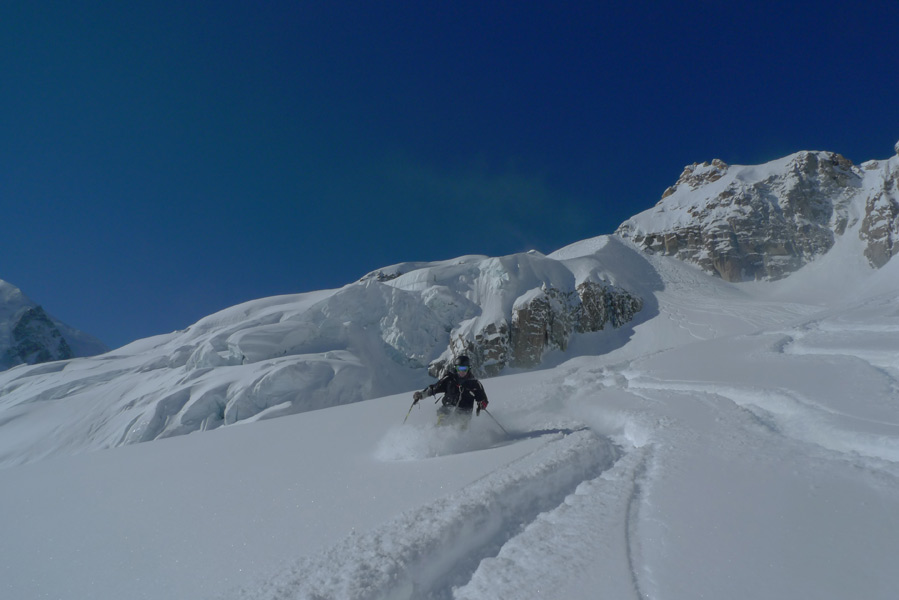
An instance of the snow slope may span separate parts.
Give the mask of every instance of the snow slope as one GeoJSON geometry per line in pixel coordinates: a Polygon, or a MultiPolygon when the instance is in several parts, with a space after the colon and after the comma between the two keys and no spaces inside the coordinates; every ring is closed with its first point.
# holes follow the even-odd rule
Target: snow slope
{"type": "MultiPolygon", "coordinates": [[[[614,274],[641,287],[652,315],[625,333],[584,335],[545,369],[484,380],[492,414],[509,434],[483,413],[466,432],[434,427],[434,405],[427,400],[409,413],[411,390],[377,399],[105,450],[66,437],[82,403],[74,388],[50,397],[42,416],[39,402],[7,415],[6,437],[20,418],[22,437],[37,430],[46,438],[40,451],[4,440],[6,468],[0,472],[3,542],[0,546],[0,597],[23,599],[317,598],[614,599],[894,598],[899,582],[899,356],[899,263],[892,261],[877,272],[861,264],[849,234],[826,256],[779,283],[729,284],[673,259],[641,256],[604,238],[582,242],[552,254],[589,271],[593,252],[616,252],[627,266],[614,274]]],[[[191,330],[219,331],[246,318],[246,305],[213,316],[191,330]]],[[[56,373],[72,370],[72,385],[91,372],[106,378],[102,361],[72,361],[56,373]]],[[[239,385],[226,369],[206,366],[202,376],[209,387],[239,385]]],[[[183,333],[139,342],[116,360],[137,360],[141,348],[163,347],[183,333]]],[[[305,297],[268,300],[275,332],[286,303],[318,301],[305,297]]],[[[147,387],[165,371],[144,364],[147,387]]],[[[255,319],[267,311],[253,305],[255,319]]]]}

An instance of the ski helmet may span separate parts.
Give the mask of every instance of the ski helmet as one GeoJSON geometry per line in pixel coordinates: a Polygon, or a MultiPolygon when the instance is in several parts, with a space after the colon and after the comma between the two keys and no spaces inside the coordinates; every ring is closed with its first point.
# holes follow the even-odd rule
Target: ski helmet
{"type": "Polygon", "coordinates": [[[453,365],[458,371],[459,367],[464,367],[462,370],[470,369],[471,365],[471,362],[468,356],[464,355],[459,355],[454,361],[453,365]]]}

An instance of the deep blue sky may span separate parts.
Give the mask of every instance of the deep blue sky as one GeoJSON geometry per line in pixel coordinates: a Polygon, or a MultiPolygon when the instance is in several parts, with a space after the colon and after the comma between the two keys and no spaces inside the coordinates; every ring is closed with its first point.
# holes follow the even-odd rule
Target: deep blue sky
{"type": "Polygon", "coordinates": [[[207,314],[249,299],[341,286],[378,267],[409,260],[441,260],[464,254],[501,255],[535,248],[546,253],[583,238],[612,232],[626,218],[653,205],[688,163],[719,158],[735,164],[758,164],[802,149],[838,151],[855,162],[891,156],[899,133],[899,10],[894,2],[652,2],[288,1],[23,2],[8,0],[0,9],[0,274],[57,317],[114,347],[135,339],[186,327],[207,314]]]}

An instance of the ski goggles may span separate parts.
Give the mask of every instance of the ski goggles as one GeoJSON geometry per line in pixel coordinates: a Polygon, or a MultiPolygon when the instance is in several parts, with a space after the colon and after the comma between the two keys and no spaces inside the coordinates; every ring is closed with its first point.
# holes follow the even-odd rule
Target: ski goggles
{"type": "Polygon", "coordinates": [[[456,370],[457,372],[461,372],[463,373],[468,371],[470,367],[466,366],[456,366],[456,370]]]}

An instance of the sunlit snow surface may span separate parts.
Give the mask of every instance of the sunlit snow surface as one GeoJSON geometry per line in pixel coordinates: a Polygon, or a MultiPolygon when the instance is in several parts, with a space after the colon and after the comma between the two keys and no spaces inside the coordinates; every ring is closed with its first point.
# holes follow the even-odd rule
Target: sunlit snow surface
{"type": "MultiPolygon", "coordinates": [[[[101,451],[53,452],[53,443],[71,444],[58,404],[40,421],[40,403],[0,412],[0,419],[23,418],[22,436],[40,432],[49,455],[0,471],[3,542],[0,546],[0,598],[120,599],[225,598],[264,600],[295,598],[634,599],[895,598],[899,581],[899,261],[873,272],[858,260],[857,248],[845,241],[820,261],[781,282],[729,285],[680,263],[657,257],[639,259],[618,248],[650,294],[652,317],[636,326],[624,344],[608,344],[610,352],[595,357],[583,350],[604,347],[603,333],[585,336],[543,370],[484,380],[493,418],[482,413],[464,430],[435,426],[435,405],[427,398],[409,412],[412,392],[346,405],[101,451]]],[[[608,247],[598,238],[555,253],[568,260],[608,247]]],[[[90,369],[98,363],[76,362],[66,368],[90,369]]],[[[204,375],[213,386],[217,367],[204,375]]]]}

